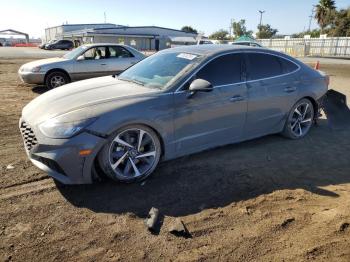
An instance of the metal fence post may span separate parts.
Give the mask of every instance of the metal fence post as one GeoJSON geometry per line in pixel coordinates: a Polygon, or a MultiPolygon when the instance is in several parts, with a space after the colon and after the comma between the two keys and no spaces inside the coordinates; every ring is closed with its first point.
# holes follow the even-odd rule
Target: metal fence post
{"type": "Polygon", "coordinates": [[[344,56],[348,55],[347,54],[347,50],[349,45],[349,38],[347,38],[345,43],[345,41],[344,40],[345,44],[344,51],[344,56]]]}

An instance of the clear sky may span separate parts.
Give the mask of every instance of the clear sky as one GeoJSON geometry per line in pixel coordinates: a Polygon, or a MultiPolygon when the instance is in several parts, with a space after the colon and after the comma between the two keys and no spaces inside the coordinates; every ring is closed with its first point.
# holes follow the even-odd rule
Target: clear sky
{"type": "MultiPolygon", "coordinates": [[[[207,35],[221,28],[228,30],[229,24],[232,18],[236,20],[246,19],[248,29],[255,31],[259,20],[258,10],[265,10],[263,17],[263,23],[268,23],[279,30],[279,34],[290,34],[307,29],[312,7],[319,0],[215,0],[108,0],[0,0],[0,30],[9,28],[26,32],[35,37],[43,36],[46,27],[59,25],[63,23],[104,23],[104,12],[106,12],[107,22],[112,23],[132,26],[153,25],[178,29],[185,25],[190,25],[207,35]]],[[[336,0],[336,7],[341,8],[350,6],[350,0],[336,0]]],[[[317,26],[313,19],[312,28],[317,26]]]]}

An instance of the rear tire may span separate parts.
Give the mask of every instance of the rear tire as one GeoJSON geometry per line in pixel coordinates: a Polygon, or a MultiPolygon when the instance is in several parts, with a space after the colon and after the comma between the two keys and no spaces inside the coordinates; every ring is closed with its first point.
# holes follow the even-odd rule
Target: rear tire
{"type": "Polygon", "coordinates": [[[129,125],[111,134],[107,142],[98,155],[98,163],[103,172],[110,178],[116,181],[126,183],[130,183],[143,180],[152,174],[159,162],[161,154],[161,146],[160,141],[156,133],[152,129],[142,125],[129,125]]]}
{"type": "Polygon", "coordinates": [[[302,138],[307,135],[314,122],[314,116],[315,116],[313,103],[308,99],[305,98],[298,101],[292,108],[290,112],[286,121],[284,129],[282,135],[288,138],[293,139],[298,139],[302,138]]]}
{"type": "Polygon", "coordinates": [[[45,82],[45,86],[46,85],[48,89],[52,89],[66,84],[69,83],[70,80],[66,73],[59,71],[55,71],[50,73],[46,76],[45,82]]]}

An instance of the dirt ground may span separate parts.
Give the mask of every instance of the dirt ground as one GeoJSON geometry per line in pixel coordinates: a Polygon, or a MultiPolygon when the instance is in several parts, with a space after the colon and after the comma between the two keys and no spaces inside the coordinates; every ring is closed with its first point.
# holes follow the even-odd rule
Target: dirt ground
{"type": "MultiPolygon", "coordinates": [[[[275,135],[212,150],[161,164],[153,176],[144,184],[124,185],[108,182],[85,186],[57,186],[52,179],[35,167],[27,160],[18,129],[18,120],[23,106],[46,89],[42,87],[31,87],[21,84],[16,76],[19,65],[34,59],[0,59],[0,166],[0,260],[17,261],[137,261],[141,260],[156,261],[303,261],[307,260],[328,261],[350,261],[350,129],[333,130],[329,127],[326,119],[322,119],[305,139],[298,141],[291,141],[275,135]],[[145,229],[144,220],[151,207],[157,207],[163,216],[163,223],[159,233],[151,234],[145,229]],[[192,235],[188,238],[178,237],[168,232],[173,219],[180,217],[192,235]]],[[[320,68],[331,75],[331,86],[350,96],[350,65],[327,64],[320,68]]]]}

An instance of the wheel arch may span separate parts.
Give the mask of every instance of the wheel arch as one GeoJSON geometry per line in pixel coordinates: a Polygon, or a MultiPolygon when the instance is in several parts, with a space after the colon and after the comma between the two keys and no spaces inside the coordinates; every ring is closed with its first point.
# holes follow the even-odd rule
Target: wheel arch
{"type": "Polygon", "coordinates": [[[306,96],[301,99],[306,99],[310,100],[314,107],[314,117],[316,118],[318,116],[319,106],[316,100],[317,99],[315,99],[311,96],[306,96]]]}

